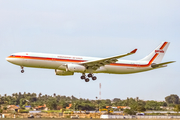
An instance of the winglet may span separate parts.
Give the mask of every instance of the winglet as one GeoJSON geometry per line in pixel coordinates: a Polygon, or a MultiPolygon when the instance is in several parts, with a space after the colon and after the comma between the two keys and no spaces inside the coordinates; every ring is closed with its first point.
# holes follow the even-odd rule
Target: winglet
{"type": "Polygon", "coordinates": [[[134,49],[134,50],[129,53],[136,53],[137,49],[134,49]]]}

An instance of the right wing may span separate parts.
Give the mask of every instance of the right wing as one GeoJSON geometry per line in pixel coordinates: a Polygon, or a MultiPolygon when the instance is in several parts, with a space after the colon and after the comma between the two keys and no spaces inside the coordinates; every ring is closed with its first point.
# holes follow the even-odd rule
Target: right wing
{"type": "Polygon", "coordinates": [[[112,63],[116,63],[114,62],[119,61],[117,59],[130,55],[136,53],[137,49],[135,49],[129,53],[125,54],[112,57],[110,57],[102,59],[90,61],[80,63],[80,65],[82,65],[86,67],[87,68],[92,68],[90,69],[95,70],[102,66],[107,65],[112,63]]]}

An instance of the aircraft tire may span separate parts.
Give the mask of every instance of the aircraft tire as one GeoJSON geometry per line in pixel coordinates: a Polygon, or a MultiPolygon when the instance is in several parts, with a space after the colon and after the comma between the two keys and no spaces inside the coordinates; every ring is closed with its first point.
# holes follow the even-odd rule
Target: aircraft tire
{"type": "Polygon", "coordinates": [[[93,76],[92,79],[93,80],[95,81],[97,78],[96,76],[93,76]]]}
{"type": "Polygon", "coordinates": [[[88,77],[92,77],[93,76],[90,72],[88,75],[88,77]]]}
{"type": "Polygon", "coordinates": [[[86,77],[82,75],[81,78],[82,80],[86,78],[86,77]]]}
{"type": "Polygon", "coordinates": [[[21,70],[21,73],[24,73],[24,70],[21,70]]]}
{"type": "Polygon", "coordinates": [[[89,78],[87,78],[86,77],[85,82],[89,82],[89,78]]]}

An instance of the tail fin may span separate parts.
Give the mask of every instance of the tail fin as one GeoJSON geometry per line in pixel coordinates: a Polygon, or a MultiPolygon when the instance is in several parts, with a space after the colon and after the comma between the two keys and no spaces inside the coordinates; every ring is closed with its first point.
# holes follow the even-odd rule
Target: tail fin
{"type": "Polygon", "coordinates": [[[144,58],[140,60],[143,61],[148,61],[152,63],[152,62],[157,64],[161,62],[164,56],[164,54],[165,54],[168,47],[170,43],[168,42],[162,42],[160,45],[147,56],[144,58]]]}

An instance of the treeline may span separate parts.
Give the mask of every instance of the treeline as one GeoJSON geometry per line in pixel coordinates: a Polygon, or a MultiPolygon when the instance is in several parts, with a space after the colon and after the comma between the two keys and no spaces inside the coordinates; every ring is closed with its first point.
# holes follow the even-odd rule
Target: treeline
{"type": "Polygon", "coordinates": [[[73,104],[72,105],[70,109],[77,110],[89,110],[87,111],[93,110],[97,110],[102,109],[107,107],[105,106],[128,106],[132,109],[129,110],[130,112],[135,111],[157,110],[162,110],[161,106],[168,107],[174,107],[180,103],[179,100],[179,96],[175,95],[172,95],[165,97],[165,101],[163,102],[153,101],[147,101],[141,100],[137,97],[138,98],[127,98],[126,100],[122,100],[118,98],[114,98],[113,100],[108,99],[102,100],[95,100],[83,99],[81,98],[79,99],[73,96],[63,96],[54,94],[50,96],[51,95],[42,95],[40,92],[38,95],[35,93],[25,93],[18,92],[20,93],[15,93],[11,95],[6,95],[6,94],[2,96],[0,94],[0,108],[2,108],[2,106],[11,105],[19,105],[21,109],[25,109],[25,105],[26,106],[30,105],[32,107],[43,106],[45,103],[49,110],[57,110],[64,109],[67,107],[69,107],[69,104],[73,104]]]}

